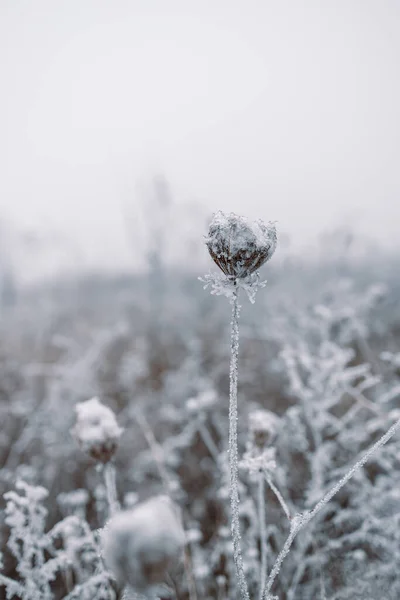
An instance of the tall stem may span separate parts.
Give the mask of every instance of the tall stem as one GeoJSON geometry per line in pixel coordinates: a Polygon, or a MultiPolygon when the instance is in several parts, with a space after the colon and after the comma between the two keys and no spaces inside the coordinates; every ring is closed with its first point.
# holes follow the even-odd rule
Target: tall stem
{"type": "Polygon", "coordinates": [[[230,383],[229,420],[229,454],[230,476],[231,531],[233,542],[233,550],[234,560],[239,589],[242,600],[250,600],[244,570],[241,548],[241,541],[239,511],[238,470],[238,453],[237,422],[238,418],[237,409],[238,360],[239,342],[239,325],[238,321],[239,317],[238,290],[235,281],[235,290],[232,305],[231,338],[230,383]]]}
{"type": "Polygon", "coordinates": [[[263,596],[267,572],[267,547],[266,530],[265,507],[265,486],[263,473],[260,473],[258,480],[258,506],[259,520],[260,538],[261,550],[260,585],[260,600],[263,600],[263,596]]]}

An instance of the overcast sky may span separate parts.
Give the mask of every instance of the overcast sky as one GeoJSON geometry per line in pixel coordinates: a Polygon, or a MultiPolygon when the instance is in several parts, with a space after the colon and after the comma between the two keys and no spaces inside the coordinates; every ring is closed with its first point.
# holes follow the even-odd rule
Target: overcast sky
{"type": "Polygon", "coordinates": [[[0,0],[0,213],[22,226],[73,238],[87,259],[102,262],[126,261],[129,253],[122,216],[128,204],[131,215],[141,212],[136,184],[155,172],[163,172],[169,180],[177,202],[198,201],[207,213],[220,208],[278,221],[280,230],[304,241],[327,228],[346,223],[381,240],[397,241],[400,221],[400,3],[396,0],[135,0],[0,0]]]}

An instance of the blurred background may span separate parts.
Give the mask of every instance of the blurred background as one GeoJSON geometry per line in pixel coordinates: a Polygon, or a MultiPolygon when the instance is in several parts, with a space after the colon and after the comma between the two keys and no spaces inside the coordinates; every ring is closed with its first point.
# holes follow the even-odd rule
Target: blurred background
{"type": "Polygon", "coordinates": [[[188,267],[183,245],[190,242],[199,260],[203,252],[201,237],[210,214],[219,208],[278,222],[279,232],[295,254],[311,248],[319,234],[341,228],[390,246],[398,243],[397,224],[400,218],[399,133],[399,4],[394,0],[345,0],[333,3],[282,1],[221,2],[72,0],[67,2],[3,0],[0,7],[0,72],[2,87],[0,102],[1,153],[0,204],[2,252],[21,280],[90,269],[133,270],[142,268],[151,218],[149,183],[160,174],[169,184],[169,229],[174,228],[168,250],[171,262],[188,267]]]}

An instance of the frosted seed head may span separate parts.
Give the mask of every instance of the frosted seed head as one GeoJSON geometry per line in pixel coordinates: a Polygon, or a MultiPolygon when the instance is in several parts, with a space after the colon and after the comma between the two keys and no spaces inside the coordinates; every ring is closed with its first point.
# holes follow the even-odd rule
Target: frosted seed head
{"type": "Polygon", "coordinates": [[[270,411],[266,410],[255,410],[249,414],[249,425],[250,441],[251,445],[261,450],[271,444],[276,436],[280,421],[279,417],[270,411]]]}
{"type": "Polygon", "coordinates": [[[265,225],[261,220],[250,222],[245,218],[232,213],[228,214],[219,211],[214,216],[211,222],[206,242],[210,255],[226,276],[233,278],[244,278],[254,273],[267,261],[271,258],[276,248],[277,240],[276,226],[270,222],[265,225]]]}
{"type": "Polygon", "coordinates": [[[104,558],[107,566],[116,578],[119,584],[132,586],[138,592],[146,593],[151,587],[163,583],[168,570],[181,559],[185,541],[185,537],[179,508],[168,496],[157,496],[129,510],[121,512],[110,520],[103,534],[102,542],[104,558]]]}
{"type": "Polygon", "coordinates": [[[123,429],[119,427],[114,414],[112,410],[101,403],[98,398],[95,397],[87,401],[78,403],[75,408],[77,418],[75,426],[71,431],[82,450],[98,462],[107,463],[113,456],[118,446],[118,442],[123,429]]]}

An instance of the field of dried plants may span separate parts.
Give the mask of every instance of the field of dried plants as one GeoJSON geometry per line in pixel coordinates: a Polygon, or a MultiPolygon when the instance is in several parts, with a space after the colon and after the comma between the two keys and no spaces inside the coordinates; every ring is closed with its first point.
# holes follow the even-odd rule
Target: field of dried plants
{"type": "Polygon", "coordinates": [[[1,309],[0,320],[0,439],[1,551],[0,598],[32,600],[49,599],[115,600],[124,597],[190,600],[233,600],[237,598],[293,600],[398,600],[400,593],[400,442],[396,432],[309,521],[308,517],[316,505],[381,436],[398,421],[400,414],[400,265],[395,257],[376,251],[354,258],[333,237],[315,261],[298,257],[262,266],[261,279],[269,279],[253,305],[241,291],[238,396],[238,515],[244,586],[237,580],[231,532],[232,474],[229,464],[229,412],[231,307],[227,298],[210,295],[193,271],[178,272],[153,261],[146,274],[59,279],[22,290],[16,302],[1,309]],[[94,448],[89,435],[79,429],[79,403],[81,421],[93,419],[92,427],[106,426],[105,445],[94,448]],[[272,580],[268,579],[287,538],[294,530],[293,544],[272,580]]]}

